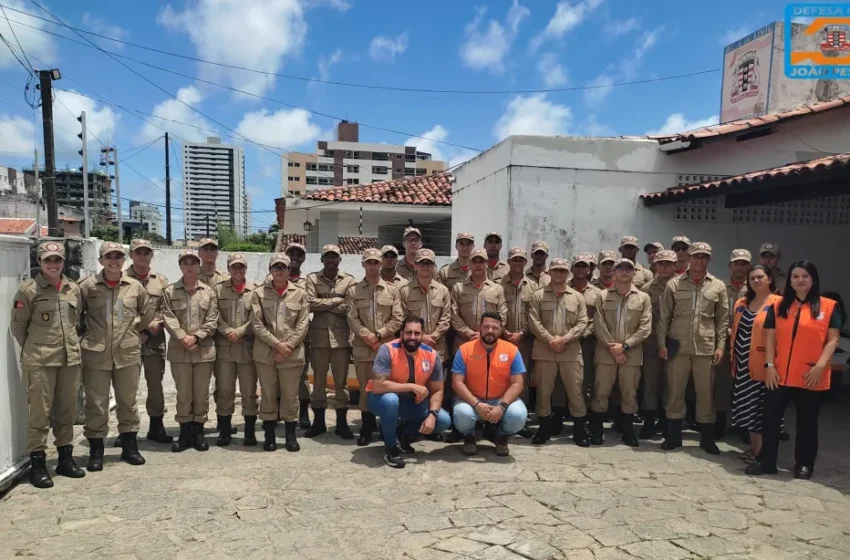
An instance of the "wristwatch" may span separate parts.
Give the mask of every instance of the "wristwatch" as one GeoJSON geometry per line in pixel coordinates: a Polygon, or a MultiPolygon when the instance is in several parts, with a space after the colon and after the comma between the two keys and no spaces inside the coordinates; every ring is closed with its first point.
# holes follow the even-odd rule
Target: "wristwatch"
{"type": "Polygon", "coordinates": [[[429,413],[430,414],[437,418],[439,414],[439,410],[430,410],[429,413]]]}
{"type": "Polygon", "coordinates": [[[626,352],[627,351],[630,349],[630,345],[626,343],[623,343],[623,348],[626,352]]]}
{"type": "Polygon", "coordinates": [[[766,362],[765,364],[765,368],[774,367],[775,367],[775,364],[771,362],[766,362]]]}
{"type": "Polygon", "coordinates": [[[509,405],[503,401],[501,401],[500,400],[499,405],[503,410],[504,411],[506,411],[509,405]]]}

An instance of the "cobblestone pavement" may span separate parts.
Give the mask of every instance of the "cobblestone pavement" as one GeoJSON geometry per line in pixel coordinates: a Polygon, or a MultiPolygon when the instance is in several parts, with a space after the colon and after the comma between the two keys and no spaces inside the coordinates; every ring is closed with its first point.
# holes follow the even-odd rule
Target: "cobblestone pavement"
{"type": "MultiPolygon", "coordinates": [[[[0,557],[135,558],[308,558],[449,560],[462,559],[676,560],[697,558],[738,559],[845,559],[850,557],[850,454],[847,447],[847,398],[842,405],[831,403],[822,414],[821,451],[814,481],[794,481],[787,470],[793,464],[791,443],[783,445],[780,465],[786,469],[775,477],[744,477],[737,444],[721,443],[722,456],[710,457],[698,450],[693,433],[683,450],[665,454],[655,441],[633,450],[619,443],[617,435],[607,430],[605,447],[585,450],[562,438],[540,448],[513,437],[510,458],[497,458],[487,442],[475,458],[465,458],[458,447],[430,442],[416,443],[417,452],[402,471],[383,466],[381,445],[359,448],[328,433],[314,441],[300,437],[301,453],[244,448],[239,434],[230,447],[171,454],[169,446],[140,443],[148,464],[138,468],[120,462],[110,439],[104,471],[76,481],[58,476],[53,490],[36,490],[23,481],[0,499],[0,557]]],[[[167,397],[173,415],[173,386],[167,374],[167,397]]],[[[82,462],[87,450],[83,439],[74,450],[82,462]]]]}

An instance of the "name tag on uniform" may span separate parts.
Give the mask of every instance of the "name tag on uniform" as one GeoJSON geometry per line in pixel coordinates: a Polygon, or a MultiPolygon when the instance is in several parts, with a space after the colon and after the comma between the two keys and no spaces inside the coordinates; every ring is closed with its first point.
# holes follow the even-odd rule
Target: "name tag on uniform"
{"type": "Polygon", "coordinates": [[[499,357],[499,361],[503,363],[507,363],[508,361],[508,354],[500,354],[499,357]]]}
{"type": "Polygon", "coordinates": [[[422,365],[422,369],[425,373],[426,372],[430,371],[431,367],[431,363],[429,361],[425,360],[424,360],[421,365],[422,365]]]}

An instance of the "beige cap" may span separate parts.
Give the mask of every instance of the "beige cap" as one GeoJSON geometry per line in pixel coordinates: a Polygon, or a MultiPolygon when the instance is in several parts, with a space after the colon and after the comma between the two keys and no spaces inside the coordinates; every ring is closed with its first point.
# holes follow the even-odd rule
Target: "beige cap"
{"type": "Polygon", "coordinates": [[[429,261],[436,264],[436,256],[433,250],[424,248],[417,251],[415,255],[415,262],[418,263],[422,261],[429,261]]]}
{"type": "Polygon", "coordinates": [[[583,263],[590,267],[592,259],[587,257],[592,257],[592,255],[587,253],[579,253],[573,258],[572,262],[572,266],[576,266],[578,264],[583,263]]]}
{"type": "Polygon", "coordinates": [[[645,253],[646,252],[652,247],[654,247],[659,250],[659,251],[664,250],[664,245],[657,241],[655,241],[645,244],[643,249],[645,253]]]}
{"type": "Polygon", "coordinates": [[[211,238],[203,238],[199,240],[199,243],[198,248],[202,248],[208,245],[212,245],[216,248],[220,247],[219,246],[216,240],[211,238]]]}
{"type": "Polygon", "coordinates": [[[489,232],[485,235],[485,241],[487,240],[486,239],[492,237],[496,237],[498,238],[500,242],[504,239],[503,238],[501,234],[497,232],[489,232]]]}
{"type": "Polygon", "coordinates": [[[306,250],[305,246],[299,243],[293,243],[295,242],[288,244],[284,252],[287,253],[291,250],[294,249],[300,250],[306,254],[306,250]]]}
{"type": "Polygon", "coordinates": [[[388,253],[392,253],[397,257],[399,256],[399,252],[397,248],[395,246],[388,244],[389,245],[384,245],[380,250],[382,256],[388,253]]]}
{"type": "Polygon", "coordinates": [[[614,266],[616,268],[624,266],[628,266],[634,269],[635,265],[633,261],[630,259],[624,258],[620,258],[615,261],[614,266]]]}
{"type": "Polygon", "coordinates": [[[528,256],[526,251],[522,248],[518,247],[513,247],[508,252],[508,260],[519,257],[523,259],[528,260],[528,256]]]}
{"type": "Polygon", "coordinates": [[[660,250],[656,255],[654,259],[655,263],[662,262],[666,262],[675,263],[678,261],[677,256],[675,252],[671,250],[660,250]]]}
{"type": "Polygon", "coordinates": [[[241,264],[247,267],[248,265],[246,257],[241,253],[234,253],[229,255],[227,261],[227,266],[229,267],[234,264],[241,264]]]}
{"type": "Polygon", "coordinates": [[[51,241],[49,241],[39,245],[37,252],[39,261],[52,256],[58,256],[65,260],[65,248],[63,244],[51,241]]]}
{"type": "Polygon", "coordinates": [[[537,240],[532,244],[532,248],[531,253],[533,254],[539,251],[543,251],[544,253],[548,255],[550,250],[549,246],[545,241],[541,240],[537,240]]]}
{"type": "Polygon", "coordinates": [[[762,244],[759,251],[760,255],[765,253],[770,254],[776,256],[781,256],[781,249],[779,243],[767,242],[762,244]]]}
{"type": "Polygon", "coordinates": [[[609,262],[616,262],[619,257],[615,251],[600,251],[598,258],[598,262],[600,265],[609,262]]]}
{"type": "Polygon", "coordinates": [[[284,253],[274,253],[271,257],[269,264],[269,268],[276,264],[282,264],[289,268],[291,263],[289,257],[284,253]]]}
{"type": "Polygon", "coordinates": [[[584,257],[591,266],[595,266],[597,262],[595,254],[591,252],[587,252],[583,253],[584,257]]]}
{"type": "Polygon", "coordinates": [[[567,260],[562,258],[555,258],[550,261],[549,266],[549,270],[562,270],[569,271],[570,266],[567,260]]]}
{"type": "Polygon", "coordinates": [[[677,244],[678,243],[683,243],[689,246],[691,245],[691,243],[690,239],[685,236],[675,236],[672,240],[671,248],[677,244]]]}
{"type": "Polygon", "coordinates": [[[135,250],[144,248],[153,251],[152,243],[146,239],[135,238],[130,243],[130,250],[131,254],[135,250]]]}
{"type": "Polygon", "coordinates": [[[183,258],[191,258],[196,260],[200,263],[200,259],[196,251],[192,249],[184,249],[179,252],[178,257],[178,264],[185,259],[183,258]]]}
{"type": "Polygon", "coordinates": [[[328,253],[334,253],[338,255],[342,255],[340,249],[337,245],[332,244],[328,244],[323,246],[321,252],[321,257],[328,253]]]}
{"type": "Polygon", "coordinates": [[[626,246],[632,246],[639,247],[639,241],[637,237],[629,235],[622,237],[620,243],[619,248],[626,246]]]}
{"type": "Polygon", "coordinates": [[[110,253],[117,252],[122,255],[126,255],[125,249],[122,244],[115,242],[105,242],[101,244],[99,252],[101,258],[110,253]]]}
{"type": "Polygon", "coordinates": [[[712,250],[711,246],[707,243],[703,242],[696,242],[690,245],[689,254],[692,255],[703,254],[708,256],[712,256],[712,250]]]}
{"type": "Polygon", "coordinates": [[[478,248],[473,250],[470,255],[470,260],[477,258],[481,258],[485,260],[485,261],[488,260],[488,256],[485,250],[481,248],[478,248]]]}
{"type": "Polygon", "coordinates": [[[732,262],[741,260],[750,263],[752,262],[752,257],[750,251],[743,249],[734,249],[730,255],[730,263],[732,262]]]}
{"type": "Polygon", "coordinates": [[[404,230],[403,239],[406,239],[409,235],[414,233],[420,237],[421,238],[422,237],[421,233],[419,229],[414,227],[408,227],[404,230]]]}
{"type": "Polygon", "coordinates": [[[468,232],[459,232],[456,237],[456,241],[463,240],[469,240],[473,242],[474,244],[475,237],[474,239],[474,235],[468,232]]]}
{"type": "Polygon", "coordinates": [[[382,253],[379,249],[375,248],[368,248],[363,251],[362,255],[361,262],[364,263],[371,261],[375,261],[380,262],[382,259],[382,253]]]}

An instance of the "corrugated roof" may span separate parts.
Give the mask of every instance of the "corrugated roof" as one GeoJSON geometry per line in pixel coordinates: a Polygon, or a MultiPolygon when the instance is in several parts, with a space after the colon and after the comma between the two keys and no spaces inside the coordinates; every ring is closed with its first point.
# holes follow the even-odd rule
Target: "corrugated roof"
{"type": "Polygon", "coordinates": [[[673,187],[663,191],[645,194],[640,197],[648,205],[659,204],[685,198],[716,195],[741,187],[753,186],[757,184],[786,177],[793,176],[804,178],[808,175],[850,166],[850,152],[824,157],[804,162],[794,163],[779,167],[748,173],[713,181],[689,185],[673,187]]]}
{"type": "Polygon", "coordinates": [[[5,234],[23,234],[28,232],[35,224],[35,219],[0,218],[0,233],[5,234]]]}
{"type": "Polygon", "coordinates": [[[451,206],[452,194],[451,172],[406,179],[361,185],[355,185],[310,191],[301,198],[306,200],[350,202],[451,206]]]}

